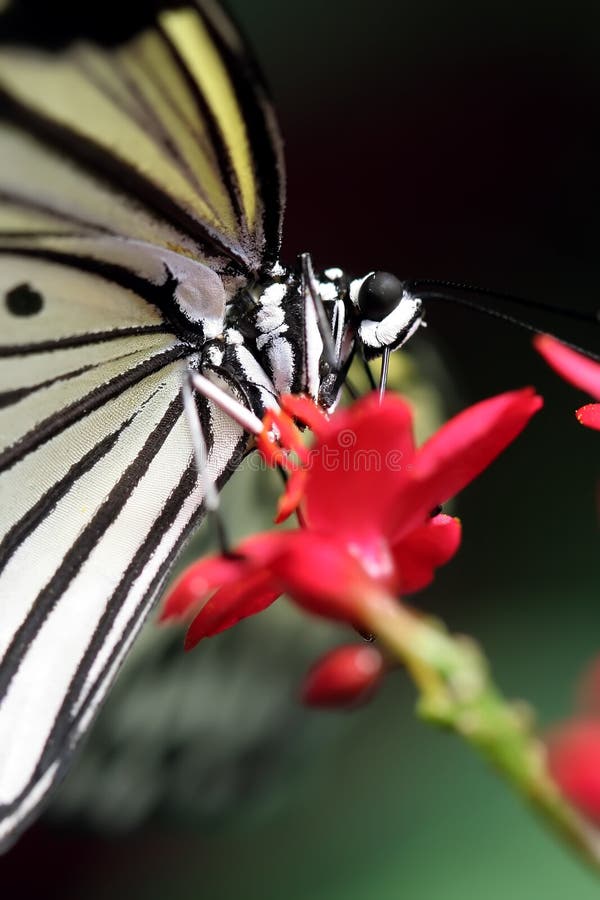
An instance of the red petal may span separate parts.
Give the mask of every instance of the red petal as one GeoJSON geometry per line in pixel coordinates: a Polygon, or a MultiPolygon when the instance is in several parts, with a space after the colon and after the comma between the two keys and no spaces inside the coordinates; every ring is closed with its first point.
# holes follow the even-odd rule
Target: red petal
{"type": "Polygon", "coordinates": [[[394,543],[425,521],[431,510],[454,496],[481,473],[520,433],[533,415],[541,408],[543,400],[530,387],[496,396],[469,407],[440,428],[417,452],[411,478],[394,513],[396,525],[391,529],[394,543]]]}
{"type": "Polygon", "coordinates": [[[247,568],[244,560],[232,559],[220,556],[213,556],[193,564],[182,573],[176,581],[166,597],[160,617],[160,621],[164,621],[188,616],[206,597],[209,593],[222,585],[239,579],[247,568]]]}
{"type": "Polygon", "coordinates": [[[417,591],[429,585],[433,579],[436,568],[448,562],[458,550],[461,540],[461,525],[458,519],[441,514],[431,519],[426,525],[414,530],[393,548],[394,559],[397,571],[399,592],[402,594],[417,591]]]}
{"type": "Polygon", "coordinates": [[[328,421],[327,417],[324,411],[316,402],[306,395],[292,395],[288,394],[281,397],[279,401],[283,409],[290,415],[307,425],[315,435],[319,435],[326,425],[328,421]]]}
{"type": "Polygon", "coordinates": [[[380,532],[395,501],[395,494],[410,472],[414,451],[411,410],[407,403],[397,396],[388,393],[380,406],[377,394],[370,394],[347,409],[335,414],[322,432],[323,436],[312,452],[303,508],[308,526],[317,530],[355,537],[362,532],[380,532]]]}
{"type": "Polygon", "coordinates": [[[285,411],[268,409],[263,418],[263,430],[257,438],[257,445],[264,458],[272,465],[281,465],[287,469],[287,459],[290,452],[294,453],[304,463],[308,463],[308,451],[303,443],[301,433],[291,417],[285,411]],[[278,436],[277,442],[273,440],[273,428],[277,429],[278,436]]]}
{"type": "Polygon", "coordinates": [[[287,465],[288,455],[286,451],[282,450],[278,443],[273,437],[271,433],[265,428],[261,434],[256,437],[256,445],[260,454],[268,465],[274,468],[280,466],[285,469],[287,465]]]}
{"type": "Polygon", "coordinates": [[[600,721],[593,719],[576,719],[564,724],[547,737],[548,761],[550,771],[566,798],[595,824],[600,825],[600,721]]]}
{"type": "Polygon", "coordinates": [[[320,707],[334,707],[354,705],[370,698],[381,681],[385,670],[383,657],[377,648],[371,646],[350,645],[339,647],[326,655],[315,664],[307,675],[302,690],[302,700],[308,705],[320,707]]]}
{"type": "Polygon", "coordinates": [[[216,634],[236,624],[241,620],[262,611],[274,602],[281,594],[280,586],[275,586],[269,571],[262,570],[251,573],[243,581],[221,588],[211,597],[190,625],[185,640],[185,649],[190,650],[202,639],[216,634]]]}
{"type": "Polygon", "coordinates": [[[581,424],[596,430],[600,430],[600,404],[588,404],[577,410],[576,415],[578,420],[581,424]]]}
{"type": "Polygon", "coordinates": [[[556,372],[571,384],[589,394],[596,399],[600,400],[600,363],[568,347],[549,335],[539,335],[534,338],[534,345],[536,349],[556,372]]]}
{"type": "Polygon", "coordinates": [[[257,569],[268,565],[269,560],[279,552],[281,538],[287,533],[265,532],[251,537],[243,541],[235,551],[236,555],[231,557],[217,556],[209,557],[194,564],[184,571],[167,596],[160,619],[164,620],[187,617],[197,611],[197,607],[204,601],[208,594],[221,587],[244,580],[257,569]]]}
{"type": "Polygon", "coordinates": [[[277,513],[275,520],[276,523],[280,523],[286,520],[298,507],[303,498],[306,483],[307,473],[305,469],[297,469],[291,473],[287,481],[284,492],[281,496],[278,502],[277,513]]]}
{"type": "Polygon", "coordinates": [[[362,621],[369,602],[379,602],[384,592],[383,579],[379,580],[369,575],[355,557],[349,553],[344,544],[307,531],[300,530],[281,535],[283,548],[285,536],[285,548],[270,564],[270,569],[295,602],[308,611],[327,618],[344,621],[358,626],[362,621]]]}

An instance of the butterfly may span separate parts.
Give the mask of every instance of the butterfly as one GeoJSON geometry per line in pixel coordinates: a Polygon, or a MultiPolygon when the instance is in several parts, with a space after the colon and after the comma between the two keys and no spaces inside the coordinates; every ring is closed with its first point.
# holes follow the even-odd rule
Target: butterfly
{"type": "Polygon", "coordinates": [[[336,402],[355,350],[368,359],[399,347],[422,323],[422,303],[396,277],[380,272],[355,279],[336,267],[315,274],[308,254],[291,268],[279,262],[285,183],[281,137],[265,85],[233,22],[218,4],[206,0],[94,5],[84,11],[69,4],[12,0],[0,18],[0,847],[10,846],[64,774],[133,641],[156,602],[176,556],[205,513],[203,484],[223,485],[250,449],[247,433],[204,394],[192,398],[205,445],[204,473],[198,471],[184,388],[200,373],[240,405],[261,416],[285,392],[305,392],[330,409],[336,402]]]}

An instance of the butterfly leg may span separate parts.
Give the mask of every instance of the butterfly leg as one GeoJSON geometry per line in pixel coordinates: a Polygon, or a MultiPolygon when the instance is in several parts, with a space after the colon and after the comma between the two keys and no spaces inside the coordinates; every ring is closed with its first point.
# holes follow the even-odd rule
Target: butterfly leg
{"type": "Polygon", "coordinates": [[[219,494],[215,483],[208,471],[208,452],[203,430],[192,388],[192,374],[189,370],[183,382],[181,391],[184,409],[192,444],[196,464],[204,495],[204,502],[208,517],[212,520],[221,554],[230,555],[230,543],[223,518],[219,510],[219,494]]]}
{"type": "Polygon", "coordinates": [[[219,497],[217,487],[208,472],[207,460],[208,458],[206,442],[194,395],[194,391],[217,404],[235,421],[252,434],[258,434],[264,429],[261,420],[229,394],[204,376],[192,369],[188,369],[182,385],[182,398],[193,448],[197,469],[203,486],[205,506],[208,514],[213,523],[221,554],[225,556],[233,555],[224,520],[219,510],[219,497]]]}
{"type": "Polygon", "coordinates": [[[262,432],[263,428],[261,419],[229,394],[200,373],[191,370],[189,377],[189,384],[202,395],[216,404],[243,428],[251,434],[258,435],[262,432]]]}
{"type": "Polygon", "coordinates": [[[207,468],[207,447],[191,385],[191,372],[182,383],[182,399],[192,443],[196,465],[203,486],[205,507],[209,513],[217,512],[219,505],[219,499],[214,480],[209,476],[207,468]]]}
{"type": "Polygon", "coordinates": [[[314,308],[318,330],[322,340],[325,357],[331,369],[335,371],[338,367],[338,357],[333,341],[329,320],[317,286],[310,254],[304,252],[301,256],[302,293],[311,297],[314,308]]]}

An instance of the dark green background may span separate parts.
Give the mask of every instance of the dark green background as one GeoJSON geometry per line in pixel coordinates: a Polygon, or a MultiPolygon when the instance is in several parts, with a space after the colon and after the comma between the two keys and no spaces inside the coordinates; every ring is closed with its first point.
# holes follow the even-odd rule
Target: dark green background
{"type": "MultiPolygon", "coordinates": [[[[350,3],[238,0],[233,5],[272,86],[286,139],[289,185],[285,258],[309,248],[319,264],[340,264],[358,272],[387,267],[401,275],[461,279],[575,307],[600,305],[599,204],[600,10],[594,2],[472,2],[468,0],[350,3]]],[[[371,707],[344,718],[338,730],[317,714],[306,714],[305,728],[325,731],[322,740],[298,756],[282,737],[281,753],[295,760],[260,814],[230,815],[212,827],[176,829],[161,822],[113,840],[38,825],[0,865],[0,882],[78,897],[358,900],[455,898],[581,900],[598,896],[600,884],[560,848],[466,748],[414,721],[412,689],[398,674],[371,707]]],[[[577,426],[571,412],[582,398],[549,373],[533,353],[527,335],[455,308],[430,310],[426,340],[435,343],[449,367],[449,406],[463,405],[497,391],[532,383],[546,396],[546,408],[519,442],[462,498],[459,510],[466,530],[463,550],[419,602],[484,643],[502,688],[535,704],[545,725],[568,713],[573,684],[582,667],[600,649],[596,483],[600,468],[600,436],[577,426]]],[[[599,338],[590,327],[578,337],[599,351],[599,338]]]]}

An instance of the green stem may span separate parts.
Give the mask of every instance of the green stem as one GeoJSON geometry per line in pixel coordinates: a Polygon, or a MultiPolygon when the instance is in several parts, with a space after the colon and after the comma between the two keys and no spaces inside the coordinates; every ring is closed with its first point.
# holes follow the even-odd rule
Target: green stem
{"type": "Polygon", "coordinates": [[[544,745],[534,731],[531,714],[521,704],[507,701],[492,682],[486,660],[475,643],[467,638],[450,635],[442,625],[386,598],[367,607],[365,623],[394,658],[402,662],[410,672],[420,692],[418,711],[423,719],[456,732],[477,750],[532,806],[561,838],[571,845],[596,871],[600,871],[600,836],[565,800],[548,772],[544,745]]]}

